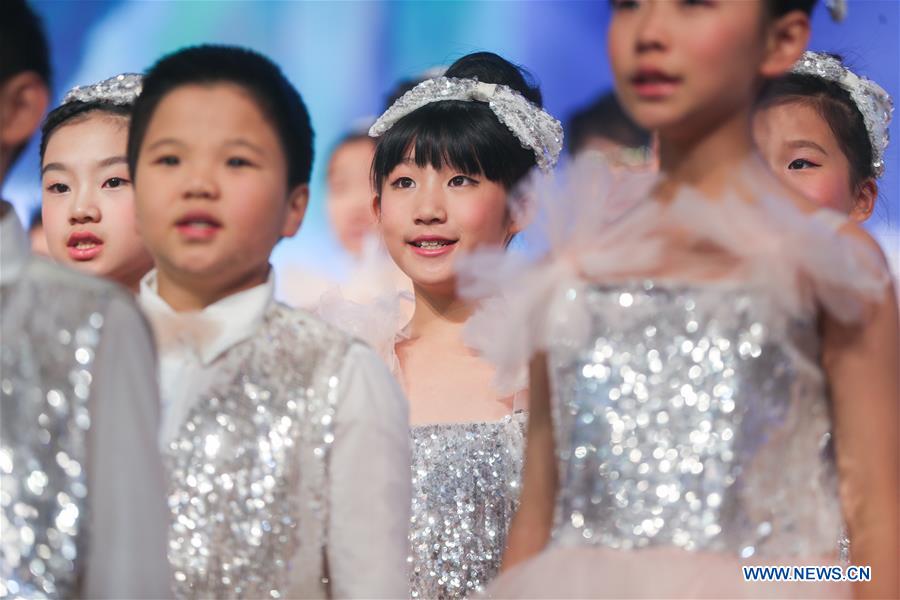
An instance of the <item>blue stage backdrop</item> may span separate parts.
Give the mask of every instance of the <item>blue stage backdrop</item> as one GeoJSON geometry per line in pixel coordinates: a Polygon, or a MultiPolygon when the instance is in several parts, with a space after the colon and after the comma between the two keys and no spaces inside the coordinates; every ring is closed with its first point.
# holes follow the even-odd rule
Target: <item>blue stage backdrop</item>
{"type": "MultiPolygon", "coordinates": [[[[187,45],[209,42],[246,45],[268,55],[278,62],[306,99],[317,135],[311,209],[298,237],[282,242],[273,258],[276,266],[292,263],[321,272],[341,272],[348,263],[328,230],[323,203],[325,158],[337,139],[358,119],[378,113],[393,83],[476,50],[492,50],[526,67],[542,86],[548,109],[563,120],[610,86],[611,78],[605,50],[609,8],[606,1],[391,1],[123,1],[36,0],[33,4],[43,18],[52,48],[55,101],[72,85],[92,82],[123,71],[142,71],[161,55],[187,45]]],[[[861,73],[876,80],[896,98],[900,92],[900,0],[849,0],[849,16],[844,24],[832,23],[821,5],[814,16],[812,49],[840,53],[861,73]]],[[[879,208],[869,224],[896,266],[900,252],[900,171],[898,123],[891,125],[891,137],[896,141],[889,151],[879,208]]],[[[37,148],[35,139],[14,171],[4,191],[24,219],[40,202],[37,148]]]]}

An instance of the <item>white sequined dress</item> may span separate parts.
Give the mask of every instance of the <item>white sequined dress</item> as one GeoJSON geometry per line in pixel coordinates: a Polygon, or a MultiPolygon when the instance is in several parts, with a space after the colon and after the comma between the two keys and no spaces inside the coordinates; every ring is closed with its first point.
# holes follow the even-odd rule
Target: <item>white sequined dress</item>
{"type": "Polygon", "coordinates": [[[753,203],[730,195],[712,202],[686,190],[667,204],[647,199],[651,180],[613,187],[608,175],[578,166],[564,185],[539,183],[533,195],[549,202],[540,205],[551,250],[547,258],[533,267],[497,254],[474,257],[463,271],[464,290],[475,297],[517,290],[472,319],[472,338],[508,377],[533,350],[547,353],[559,479],[551,541],[541,554],[501,575],[488,590],[495,597],[848,597],[849,583],[756,583],[743,581],[742,565],[837,565],[838,541],[843,524],[837,488],[828,392],[820,359],[819,318],[824,310],[846,322],[860,317],[867,301],[881,300],[888,282],[881,260],[865,246],[836,233],[843,220],[832,212],[804,214],[790,200],[759,193],[753,203]]]}

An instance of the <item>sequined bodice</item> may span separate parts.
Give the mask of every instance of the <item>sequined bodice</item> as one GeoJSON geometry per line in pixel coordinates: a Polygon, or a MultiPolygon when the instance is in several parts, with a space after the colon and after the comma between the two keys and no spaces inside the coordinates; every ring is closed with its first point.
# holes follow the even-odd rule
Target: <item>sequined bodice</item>
{"type": "Polygon", "coordinates": [[[498,572],[508,526],[518,499],[524,442],[523,429],[526,418],[523,413],[517,413],[498,422],[427,425],[412,428],[412,474],[413,490],[410,541],[412,555],[409,559],[412,597],[417,598],[462,598],[482,588],[498,572]]]}
{"type": "Polygon", "coordinates": [[[173,521],[170,533],[169,557],[174,573],[177,597],[217,597],[278,598],[298,596],[322,597],[327,594],[327,568],[323,561],[328,507],[328,460],[337,405],[338,377],[350,339],[307,315],[276,304],[269,309],[258,333],[227,352],[221,363],[221,377],[195,405],[166,452],[171,481],[169,504],[173,521]]]}
{"type": "Polygon", "coordinates": [[[834,554],[841,523],[830,443],[829,407],[818,359],[818,338],[814,318],[785,324],[771,298],[754,289],[733,285],[662,286],[649,283],[569,291],[587,305],[593,326],[587,346],[559,341],[547,356],[555,399],[554,413],[560,469],[554,538],[559,544],[590,544],[623,549],[659,545],[732,553],[744,557],[834,554]]]}
{"type": "MultiPolygon", "coordinates": [[[[94,361],[106,310],[115,292],[109,287],[98,285],[94,293],[71,294],[71,283],[66,277],[30,278],[27,272],[15,286],[2,288],[2,378],[0,388],[0,526],[0,597],[74,597],[80,593],[79,584],[89,543],[88,466],[88,440],[91,417],[90,397],[94,361]],[[43,310],[49,299],[67,297],[65,310],[43,310]]],[[[29,268],[33,273],[50,267],[34,260],[29,268]]]]}

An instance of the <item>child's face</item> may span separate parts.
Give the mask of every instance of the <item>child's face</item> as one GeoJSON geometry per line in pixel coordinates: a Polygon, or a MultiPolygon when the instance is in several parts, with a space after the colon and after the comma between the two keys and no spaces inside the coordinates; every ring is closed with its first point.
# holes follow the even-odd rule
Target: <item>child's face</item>
{"type": "Polygon", "coordinates": [[[174,89],[160,101],[149,123],[137,160],[135,181],[139,225],[148,247],[156,260],[160,277],[213,292],[231,293],[266,281],[270,253],[281,237],[295,235],[305,211],[306,185],[288,190],[286,158],[275,131],[250,95],[237,85],[216,84],[211,86],[189,85],[174,89]]]}
{"type": "Polygon", "coordinates": [[[373,230],[376,221],[371,202],[372,194],[370,179],[370,170],[375,148],[374,142],[368,139],[360,139],[343,144],[336,149],[330,160],[327,177],[328,185],[328,213],[333,230],[342,247],[354,255],[361,253],[364,239],[373,230]]]}
{"type": "Polygon", "coordinates": [[[765,39],[761,29],[764,18],[762,1],[676,0],[614,0],[608,38],[608,50],[614,74],[617,93],[624,107],[642,127],[670,136],[690,136],[691,131],[726,119],[751,101],[757,81],[758,70],[765,53],[765,39]]]}
{"type": "Polygon", "coordinates": [[[482,246],[503,246],[518,229],[509,217],[506,202],[507,190],[500,184],[489,180],[482,175],[468,176],[446,165],[438,171],[429,165],[420,169],[411,158],[396,167],[385,180],[380,206],[376,206],[385,243],[394,261],[415,284],[442,294],[455,294],[455,258],[482,246]]]}
{"type": "Polygon", "coordinates": [[[830,127],[814,108],[804,103],[789,102],[770,107],[760,111],[754,117],[754,138],[764,158],[774,172],[785,184],[820,204],[850,215],[856,204],[850,177],[850,165],[830,127]]]}
{"type": "Polygon", "coordinates": [[[52,133],[47,144],[42,166],[42,217],[50,255],[57,261],[96,275],[109,278],[129,287],[134,287],[142,275],[152,267],[152,260],[137,231],[133,190],[125,158],[128,122],[124,118],[101,113],[92,113],[85,119],[63,125],[52,133]]]}

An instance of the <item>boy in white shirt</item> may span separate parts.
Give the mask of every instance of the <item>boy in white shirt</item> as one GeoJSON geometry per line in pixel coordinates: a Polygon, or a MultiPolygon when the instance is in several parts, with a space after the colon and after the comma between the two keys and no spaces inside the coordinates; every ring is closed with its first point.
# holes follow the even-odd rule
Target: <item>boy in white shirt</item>
{"type": "Polygon", "coordinates": [[[128,159],[135,187],[139,228],[158,267],[141,282],[140,301],[157,328],[164,412],[161,444],[172,477],[170,550],[177,595],[224,597],[400,597],[408,595],[405,559],[409,514],[396,508],[409,504],[410,484],[403,469],[409,462],[406,402],[394,381],[373,351],[306,313],[273,301],[274,282],[268,257],[278,240],[296,234],[306,210],[312,155],[312,131],[303,101],[275,64],[253,51],[232,47],[203,46],[185,49],[161,59],[147,74],[130,127],[128,159]]]}

